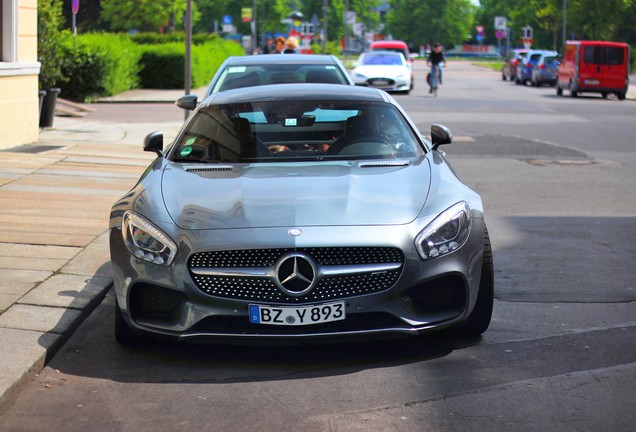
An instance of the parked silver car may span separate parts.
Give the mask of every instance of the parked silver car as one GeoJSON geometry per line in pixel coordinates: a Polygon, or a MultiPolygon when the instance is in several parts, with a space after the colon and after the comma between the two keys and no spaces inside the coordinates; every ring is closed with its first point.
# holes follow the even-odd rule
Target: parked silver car
{"type": "Polygon", "coordinates": [[[249,87],[272,84],[295,83],[327,83],[349,85],[354,84],[345,67],[339,59],[332,55],[286,54],[269,54],[267,55],[233,56],[227,58],[221,65],[212,79],[206,93],[203,98],[199,99],[198,95],[189,95],[181,97],[178,105],[184,109],[193,110],[199,101],[217,92],[239,88],[249,87]]]}
{"type": "Polygon", "coordinates": [[[405,336],[450,328],[461,334],[478,335],[487,329],[491,316],[494,292],[492,255],[480,196],[458,180],[438,146],[452,142],[452,134],[442,125],[431,126],[431,141],[420,134],[411,120],[391,96],[381,90],[352,86],[344,93],[341,86],[325,84],[283,84],[224,91],[212,95],[197,108],[171,145],[165,148],[161,132],[148,135],[143,148],[158,154],[135,187],[113,206],[110,216],[110,246],[116,298],[115,338],[122,344],[136,343],[143,333],[184,341],[333,340],[405,336]]]}

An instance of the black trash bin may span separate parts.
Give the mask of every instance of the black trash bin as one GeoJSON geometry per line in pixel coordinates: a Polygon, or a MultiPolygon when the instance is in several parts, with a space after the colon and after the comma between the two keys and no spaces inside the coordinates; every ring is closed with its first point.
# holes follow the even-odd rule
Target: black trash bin
{"type": "Polygon", "coordinates": [[[53,123],[57,98],[60,92],[60,88],[52,88],[47,90],[42,102],[39,125],[41,127],[52,127],[53,123]]]}

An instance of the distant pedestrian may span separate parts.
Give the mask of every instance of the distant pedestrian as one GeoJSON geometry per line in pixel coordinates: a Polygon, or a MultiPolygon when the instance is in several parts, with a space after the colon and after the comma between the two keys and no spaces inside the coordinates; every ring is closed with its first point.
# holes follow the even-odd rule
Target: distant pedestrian
{"type": "Polygon", "coordinates": [[[285,54],[297,53],[298,44],[298,39],[292,36],[291,36],[286,40],[285,44],[285,48],[283,52],[285,54]]]}
{"type": "Polygon", "coordinates": [[[260,53],[261,54],[268,54],[272,53],[275,49],[273,39],[271,36],[267,37],[266,44],[261,48],[260,53]]]}
{"type": "Polygon", "coordinates": [[[270,53],[275,54],[282,54],[285,48],[285,38],[282,36],[278,36],[275,41],[274,50],[270,53]]]}

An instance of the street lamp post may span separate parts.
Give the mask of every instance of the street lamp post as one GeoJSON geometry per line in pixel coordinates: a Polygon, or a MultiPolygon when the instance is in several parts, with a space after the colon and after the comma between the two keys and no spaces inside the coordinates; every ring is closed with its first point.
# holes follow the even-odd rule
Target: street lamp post
{"type": "Polygon", "coordinates": [[[563,18],[562,33],[562,37],[563,49],[564,51],[567,37],[567,29],[566,31],[567,24],[567,0],[563,0],[563,18]]]}
{"type": "MultiPolygon", "coordinates": [[[[192,0],[186,0],[186,9],[185,24],[184,22],[186,40],[185,53],[184,82],[185,95],[190,95],[192,85],[191,82],[191,57],[192,35],[192,0]]],[[[184,116],[186,120],[189,114],[189,110],[185,110],[184,116]]]]}
{"type": "Polygon", "coordinates": [[[326,54],[326,42],[327,36],[328,20],[327,16],[328,8],[328,0],[323,0],[323,28],[322,49],[322,54],[326,54]]]}

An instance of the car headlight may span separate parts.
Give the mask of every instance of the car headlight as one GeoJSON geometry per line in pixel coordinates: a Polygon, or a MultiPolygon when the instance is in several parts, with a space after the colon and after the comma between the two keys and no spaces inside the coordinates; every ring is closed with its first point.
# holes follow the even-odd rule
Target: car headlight
{"type": "Polygon", "coordinates": [[[358,73],[354,73],[352,74],[353,78],[358,79],[366,80],[367,79],[365,75],[358,73]]]}
{"type": "Polygon", "coordinates": [[[167,266],[171,264],[176,254],[177,247],[173,240],[171,239],[153,224],[146,219],[139,215],[130,211],[125,211],[122,222],[122,232],[125,244],[130,253],[134,256],[138,258],[155,264],[167,266]]]}
{"type": "Polygon", "coordinates": [[[469,236],[471,227],[470,210],[468,206],[465,202],[459,202],[446,210],[438,216],[417,235],[415,242],[416,247],[422,259],[426,260],[445,255],[459,249],[465,242],[469,236]]]}

